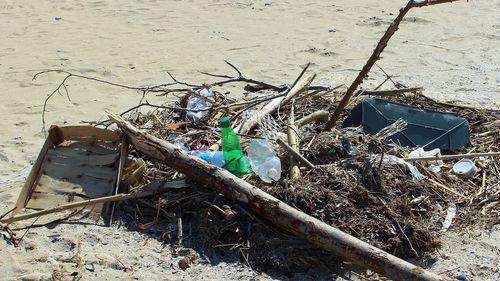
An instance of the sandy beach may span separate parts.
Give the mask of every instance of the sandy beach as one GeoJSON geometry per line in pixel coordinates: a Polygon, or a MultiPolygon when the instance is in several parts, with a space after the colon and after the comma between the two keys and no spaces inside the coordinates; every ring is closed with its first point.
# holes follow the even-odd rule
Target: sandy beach
{"type": "MultiPolygon", "coordinates": [[[[44,100],[64,78],[64,74],[48,73],[31,80],[36,73],[44,70],[57,69],[131,86],[145,86],[171,82],[167,71],[179,80],[199,84],[214,81],[198,71],[234,75],[224,60],[234,64],[249,77],[279,85],[291,83],[306,63],[311,62],[311,71],[317,74],[316,84],[332,86],[342,84],[350,84],[405,1],[269,1],[152,1],[17,1],[5,0],[0,3],[0,92],[3,120],[0,138],[0,214],[13,207],[25,178],[45,139],[42,129],[42,113],[44,100]]],[[[457,1],[458,2],[411,10],[390,42],[378,64],[397,81],[409,87],[424,87],[424,94],[439,100],[500,110],[500,0],[457,1]]],[[[289,278],[253,271],[241,264],[222,261],[206,264],[200,263],[186,271],[179,269],[177,263],[180,255],[155,240],[146,240],[141,234],[114,227],[108,228],[90,223],[60,225],[53,229],[42,227],[30,230],[18,249],[0,238],[0,254],[5,258],[0,265],[0,280],[51,280],[54,269],[64,271],[65,264],[60,257],[68,254],[77,242],[87,258],[96,261],[96,270],[85,275],[83,280],[264,280],[289,278]]],[[[142,95],[137,92],[72,77],[67,83],[70,99],[57,93],[47,106],[46,124],[70,124],[103,119],[107,111],[120,112],[138,103],[142,95]]],[[[448,255],[449,259],[439,259],[431,270],[438,272],[449,270],[466,274],[474,280],[498,280],[500,264],[500,238],[497,230],[468,237],[452,232],[446,234],[442,252],[448,255]]],[[[381,70],[374,68],[362,86],[368,89],[376,87],[385,77],[381,70]]],[[[296,280],[315,280],[323,278],[312,272],[292,277],[296,280]]],[[[149,101],[166,99],[150,95],[149,101]]],[[[236,98],[243,92],[231,92],[236,98]]]]}

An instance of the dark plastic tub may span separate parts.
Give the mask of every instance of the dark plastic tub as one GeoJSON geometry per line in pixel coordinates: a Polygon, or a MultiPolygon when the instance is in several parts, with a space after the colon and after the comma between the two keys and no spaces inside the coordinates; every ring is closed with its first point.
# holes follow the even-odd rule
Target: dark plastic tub
{"type": "Polygon", "coordinates": [[[342,127],[354,127],[362,125],[365,132],[371,134],[376,134],[383,128],[393,123],[398,119],[401,118],[407,121],[408,125],[405,130],[390,137],[394,142],[403,146],[416,147],[421,147],[427,150],[438,148],[444,151],[458,149],[470,144],[470,129],[468,121],[464,118],[459,117],[452,113],[421,109],[409,105],[378,99],[368,99],[363,101],[355,107],[344,121],[342,127]]]}

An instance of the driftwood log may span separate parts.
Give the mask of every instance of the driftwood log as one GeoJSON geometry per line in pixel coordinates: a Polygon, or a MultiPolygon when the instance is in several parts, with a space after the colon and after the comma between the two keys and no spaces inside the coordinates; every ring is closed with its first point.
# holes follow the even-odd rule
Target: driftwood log
{"type": "Polygon", "coordinates": [[[450,280],[409,263],[339,230],[304,213],[299,211],[243,180],[233,175],[228,171],[209,164],[193,156],[186,153],[174,145],[151,135],[142,132],[117,115],[108,116],[128,135],[130,142],[137,150],[166,164],[227,197],[237,201],[252,211],[285,230],[292,232],[297,236],[310,242],[317,246],[334,253],[359,265],[377,272],[394,280],[450,280]]]}

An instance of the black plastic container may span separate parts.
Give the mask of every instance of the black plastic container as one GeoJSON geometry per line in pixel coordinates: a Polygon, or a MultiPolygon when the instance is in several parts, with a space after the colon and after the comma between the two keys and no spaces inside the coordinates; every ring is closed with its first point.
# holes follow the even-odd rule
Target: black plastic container
{"type": "Polygon", "coordinates": [[[458,149],[470,144],[470,128],[467,120],[452,113],[421,109],[409,105],[378,99],[368,99],[363,101],[355,107],[344,121],[342,127],[354,127],[362,125],[365,132],[371,134],[376,134],[383,128],[393,123],[398,119],[401,118],[407,121],[408,125],[405,130],[394,135],[390,138],[395,142],[403,146],[416,147],[421,147],[426,150],[430,150],[439,147],[442,151],[458,149]]]}

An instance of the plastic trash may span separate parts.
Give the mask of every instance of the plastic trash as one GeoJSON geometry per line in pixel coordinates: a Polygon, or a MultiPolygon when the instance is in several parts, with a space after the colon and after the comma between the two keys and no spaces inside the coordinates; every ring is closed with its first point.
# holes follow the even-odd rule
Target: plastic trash
{"type": "Polygon", "coordinates": [[[470,128],[469,124],[465,118],[459,117],[452,113],[422,109],[404,104],[378,99],[366,99],[352,109],[350,114],[343,122],[342,127],[356,127],[361,125],[366,133],[372,134],[376,134],[385,127],[395,122],[400,118],[406,120],[407,124],[406,128],[390,137],[394,142],[403,146],[415,147],[418,146],[428,150],[439,148],[443,151],[448,150],[458,149],[470,144],[470,128]]]}
{"type": "Polygon", "coordinates": [[[351,146],[350,142],[348,138],[342,138],[341,143],[344,150],[349,156],[354,156],[358,154],[359,152],[359,151],[358,147],[354,146],[351,146]]]}
{"type": "Polygon", "coordinates": [[[225,163],[224,156],[222,151],[203,151],[195,150],[190,153],[205,161],[209,163],[218,167],[224,167],[225,163]]]}
{"type": "Polygon", "coordinates": [[[187,106],[187,118],[196,123],[197,122],[208,115],[209,110],[212,106],[212,103],[208,99],[204,99],[198,96],[206,97],[204,98],[209,98],[213,97],[213,93],[211,89],[207,88],[203,88],[197,93],[200,96],[192,95],[188,101],[187,106]]]}
{"type": "Polygon", "coordinates": [[[281,174],[281,161],[277,156],[271,145],[268,141],[263,139],[254,140],[250,143],[248,151],[248,156],[252,169],[264,182],[269,183],[280,180],[281,174]]]}
{"type": "MultiPolygon", "coordinates": [[[[407,162],[403,159],[392,155],[383,155],[382,165],[386,166],[387,165],[395,165],[397,164],[406,165],[411,173],[413,179],[418,181],[423,179],[423,176],[418,170],[415,166],[407,162]]],[[[379,159],[374,161],[380,161],[380,157],[377,158],[379,159]]]]}
{"type": "Polygon", "coordinates": [[[447,214],[440,231],[443,232],[447,231],[451,224],[456,214],[456,207],[454,203],[450,204],[447,210],[447,214]]]}
{"type": "Polygon", "coordinates": [[[179,148],[187,152],[191,151],[190,150],[185,144],[185,140],[180,135],[173,140],[173,144],[179,148]]]}
{"type": "Polygon", "coordinates": [[[453,172],[460,178],[465,179],[469,179],[473,178],[476,174],[478,170],[473,161],[472,161],[468,159],[463,159],[454,164],[453,168],[453,172]]]}
{"type": "Polygon", "coordinates": [[[231,126],[231,121],[230,117],[225,116],[220,118],[219,123],[221,127],[221,143],[224,159],[226,163],[226,169],[238,176],[242,176],[251,173],[250,163],[243,153],[239,140],[236,134],[231,126]]]}
{"type": "MultiPolygon", "coordinates": [[[[279,138],[279,139],[286,140],[288,136],[284,133],[282,133],[282,129],[275,119],[270,115],[269,114],[265,114],[261,119],[258,127],[256,130],[257,134],[269,140],[275,140],[279,138]]],[[[257,112],[253,113],[256,114],[260,114],[257,112]]]]}
{"type": "MultiPolygon", "coordinates": [[[[428,157],[437,156],[441,156],[440,149],[438,148],[428,151],[426,151],[422,148],[417,148],[409,153],[408,156],[410,158],[428,157]]],[[[442,160],[430,160],[429,162],[428,160],[429,168],[430,170],[435,173],[439,173],[441,171],[441,167],[445,164],[442,160]]]]}

